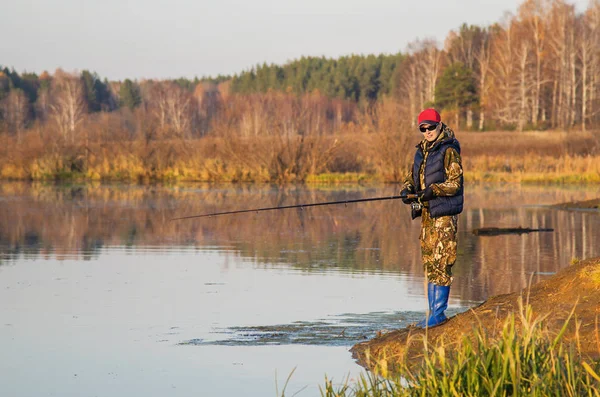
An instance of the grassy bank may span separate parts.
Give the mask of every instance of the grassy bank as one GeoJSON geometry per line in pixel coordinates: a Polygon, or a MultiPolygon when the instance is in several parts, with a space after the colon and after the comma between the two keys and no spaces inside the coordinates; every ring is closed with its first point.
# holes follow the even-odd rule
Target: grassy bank
{"type": "Polygon", "coordinates": [[[521,308],[521,312],[505,319],[500,338],[491,339],[483,328],[479,327],[474,333],[474,339],[464,338],[460,343],[449,345],[428,343],[425,335],[423,342],[423,358],[419,365],[408,363],[395,367],[392,374],[385,358],[375,365],[376,373],[363,376],[354,383],[335,384],[327,379],[321,390],[321,394],[328,397],[349,396],[526,396],[600,396],[600,361],[586,361],[580,357],[577,348],[581,342],[578,337],[570,344],[563,343],[562,337],[570,322],[575,320],[573,312],[558,334],[552,333],[546,328],[543,319],[534,317],[531,307],[521,308]]]}
{"type": "Polygon", "coordinates": [[[600,317],[598,311],[600,296],[600,258],[592,258],[583,261],[573,260],[570,266],[564,268],[554,275],[517,292],[492,296],[480,305],[452,317],[442,325],[428,329],[406,328],[383,333],[370,340],[358,343],[352,347],[353,356],[364,366],[383,376],[399,376],[405,382],[373,380],[347,389],[348,393],[340,395],[369,395],[504,396],[530,395],[535,396],[600,396],[600,317]]]}
{"type": "MultiPolygon", "coordinates": [[[[227,138],[204,137],[200,139],[149,141],[139,140],[75,143],[49,140],[40,133],[30,132],[19,142],[7,136],[0,137],[0,180],[74,180],[78,181],[177,182],[238,182],[277,183],[300,182],[322,184],[361,183],[394,183],[402,180],[414,153],[414,146],[421,137],[416,133],[403,135],[382,133],[354,134],[331,136],[227,138]]],[[[479,133],[457,133],[462,145],[463,164],[466,182],[494,182],[579,184],[600,182],[600,144],[596,134],[551,132],[539,133],[493,132],[479,133]]]]}

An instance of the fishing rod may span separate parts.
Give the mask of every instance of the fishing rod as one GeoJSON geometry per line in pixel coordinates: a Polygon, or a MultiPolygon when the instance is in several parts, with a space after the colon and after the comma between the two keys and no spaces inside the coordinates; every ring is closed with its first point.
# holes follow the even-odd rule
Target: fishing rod
{"type": "Polygon", "coordinates": [[[325,202],[304,204],[283,206],[252,209],[248,209],[231,211],[220,212],[198,215],[188,216],[171,219],[172,220],[180,220],[196,218],[209,217],[224,215],[244,213],[265,211],[298,208],[303,209],[309,207],[330,205],[356,203],[361,202],[376,201],[400,199],[407,199],[414,200],[413,204],[418,203],[420,206],[420,195],[416,194],[406,194],[402,195],[398,195],[383,197],[368,198],[347,200],[329,202],[325,202]]]}

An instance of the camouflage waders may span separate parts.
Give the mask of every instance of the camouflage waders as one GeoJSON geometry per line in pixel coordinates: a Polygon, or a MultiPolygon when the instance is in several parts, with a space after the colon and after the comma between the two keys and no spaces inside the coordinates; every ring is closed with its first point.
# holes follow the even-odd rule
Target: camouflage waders
{"type": "Polygon", "coordinates": [[[431,218],[428,208],[423,208],[420,239],[422,258],[427,281],[440,286],[450,286],[453,280],[451,268],[455,263],[457,255],[457,215],[449,216],[443,216],[436,218],[431,218]]]}

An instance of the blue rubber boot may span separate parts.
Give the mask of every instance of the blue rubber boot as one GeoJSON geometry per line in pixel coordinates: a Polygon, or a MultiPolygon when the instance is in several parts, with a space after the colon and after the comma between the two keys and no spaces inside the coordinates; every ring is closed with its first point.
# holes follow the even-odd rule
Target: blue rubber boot
{"type": "Polygon", "coordinates": [[[450,289],[450,286],[440,286],[432,283],[428,283],[428,290],[429,312],[427,318],[414,325],[420,328],[433,327],[446,321],[447,319],[444,312],[447,308],[450,289]]]}
{"type": "Polygon", "coordinates": [[[450,289],[450,286],[444,286],[434,285],[434,293],[432,306],[433,310],[427,321],[427,327],[432,327],[440,324],[446,321],[447,317],[445,316],[444,312],[447,308],[450,289]]]}
{"type": "Polygon", "coordinates": [[[426,314],[426,318],[414,325],[419,328],[423,328],[427,325],[429,317],[433,314],[433,312],[434,292],[435,284],[431,283],[428,283],[428,311],[426,314]]]}

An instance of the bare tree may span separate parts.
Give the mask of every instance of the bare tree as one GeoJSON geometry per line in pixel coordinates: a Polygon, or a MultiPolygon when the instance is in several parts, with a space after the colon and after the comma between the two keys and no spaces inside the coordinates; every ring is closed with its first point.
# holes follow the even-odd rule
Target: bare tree
{"type": "Polygon", "coordinates": [[[19,143],[21,140],[21,134],[25,127],[30,115],[30,107],[28,99],[22,89],[12,89],[6,98],[2,101],[1,106],[4,119],[9,131],[15,134],[19,143]]]}
{"type": "Polygon", "coordinates": [[[69,139],[73,143],[75,132],[77,127],[82,121],[87,107],[85,101],[82,82],[78,76],[68,74],[59,69],[55,73],[54,77],[52,81],[51,90],[50,116],[54,119],[64,139],[69,139]]]}
{"type": "Polygon", "coordinates": [[[169,84],[167,91],[167,107],[170,121],[173,129],[178,136],[185,138],[189,138],[191,134],[192,125],[194,121],[194,117],[197,113],[197,108],[193,102],[194,100],[193,96],[188,92],[175,84],[169,84]]]}
{"type": "Polygon", "coordinates": [[[478,75],[479,101],[480,110],[479,119],[479,129],[481,132],[484,128],[485,118],[489,100],[489,86],[488,79],[491,55],[490,45],[492,41],[491,35],[489,30],[486,30],[483,36],[478,50],[476,55],[478,75]]]}
{"type": "Polygon", "coordinates": [[[517,121],[518,107],[519,108],[517,77],[518,73],[516,65],[517,54],[514,25],[508,17],[503,26],[495,25],[494,30],[494,40],[492,50],[492,62],[490,66],[490,74],[492,78],[490,94],[490,104],[493,110],[495,118],[503,124],[515,124],[517,121]]]}
{"type": "Polygon", "coordinates": [[[579,20],[579,31],[578,58],[581,65],[581,117],[581,126],[583,131],[586,131],[587,121],[592,115],[594,101],[598,87],[598,75],[600,72],[600,0],[592,0],[586,12],[579,20]]]}
{"type": "MultiPolygon", "coordinates": [[[[408,101],[410,112],[411,115],[415,115],[422,106],[422,102],[418,99],[420,98],[419,93],[422,89],[422,85],[420,79],[420,72],[418,64],[415,57],[412,57],[403,63],[404,69],[402,79],[401,78],[402,83],[400,90],[399,98],[403,98],[408,101]]],[[[412,127],[417,123],[413,116],[412,127]]]]}
{"type": "Polygon", "coordinates": [[[50,103],[51,98],[50,97],[50,93],[48,88],[40,88],[38,91],[38,96],[37,100],[35,104],[35,114],[37,119],[44,122],[48,119],[51,112],[50,103]]]}
{"type": "Polygon", "coordinates": [[[435,40],[424,41],[422,45],[422,55],[426,98],[424,102],[428,101],[435,102],[435,91],[436,85],[440,71],[443,52],[438,49],[435,40]]]}
{"type": "Polygon", "coordinates": [[[214,118],[224,102],[217,84],[201,82],[196,86],[193,94],[198,105],[199,126],[200,134],[201,136],[205,135],[208,131],[211,120],[214,118]]]}
{"type": "MultiPolygon", "coordinates": [[[[590,109],[590,119],[595,122],[599,121],[600,111],[600,46],[596,46],[592,54],[592,70],[590,70],[591,81],[590,84],[590,95],[589,99],[590,109]]],[[[596,43],[600,42],[600,0],[591,0],[587,13],[590,15],[588,21],[593,32],[592,41],[596,43]]]]}
{"type": "Polygon", "coordinates": [[[519,79],[519,106],[517,127],[519,131],[522,131],[528,119],[528,101],[530,89],[529,84],[531,76],[529,74],[529,66],[530,44],[528,40],[522,39],[517,53],[517,67],[519,79]]]}
{"type": "MultiPolygon", "coordinates": [[[[428,103],[433,103],[435,100],[435,89],[442,65],[443,51],[439,50],[434,40],[427,40],[421,41],[419,40],[409,44],[408,49],[410,54],[407,60],[402,63],[400,73],[400,79],[401,83],[399,87],[397,96],[403,101],[408,101],[408,106],[410,109],[410,114],[414,115],[428,103]]],[[[413,116],[412,126],[415,122],[413,116]]]]}
{"type": "Polygon", "coordinates": [[[163,134],[167,133],[172,133],[176,136],[182,138],[190,138],[192,134],[192,130],[197,118],[198,109],[194,98],[192,94],[183,88],[172,82],[152,82],[150,88],[144,98],[156,119],[163,134]]]}
{"type": "Polygon", "coordinates": [[[562,0],[552,0],[548,19],[549,23],[547,31],[550,50],[550,65],[552,65],[549,78],[554,81],[552,96],[552,125],[564,128],[571,125],[575,122],[575,111],[574,107],[577,81],[576,77],[575,18],[575,10],[573,5],[568,4],[562,0]]]}
{"type": "Polygon", "coordinates": [[[458,32],[451,31],[448,36],[445,42],[445,50],[447,53],[450,64],[458,62],[462,63],[468,68],[474,70],[477,68],[477,62],[478,54],[481,50],[482,42],[485,38],[485,29],[478,26],[463,24],[460,28],[458,32]]]}
{"type": "Polygon", "coordinates": [[[541,109],[541,97],[543,85],[549,81],[543,78],[543,71],[546,59],[545,55],[546,47],[546,31],[547,27],[545,21],[547,17],[547,0],[526,0],[519,8],[518,15],[524,30],[524,35],[528,36],[528,41],[530,42],[532,54],[535,64],[534,69],[535,71],[533,76],[534,82],[532,86],[531,118],[530,119],[533,125],[537,125],[540,115],[541,109]]]}

